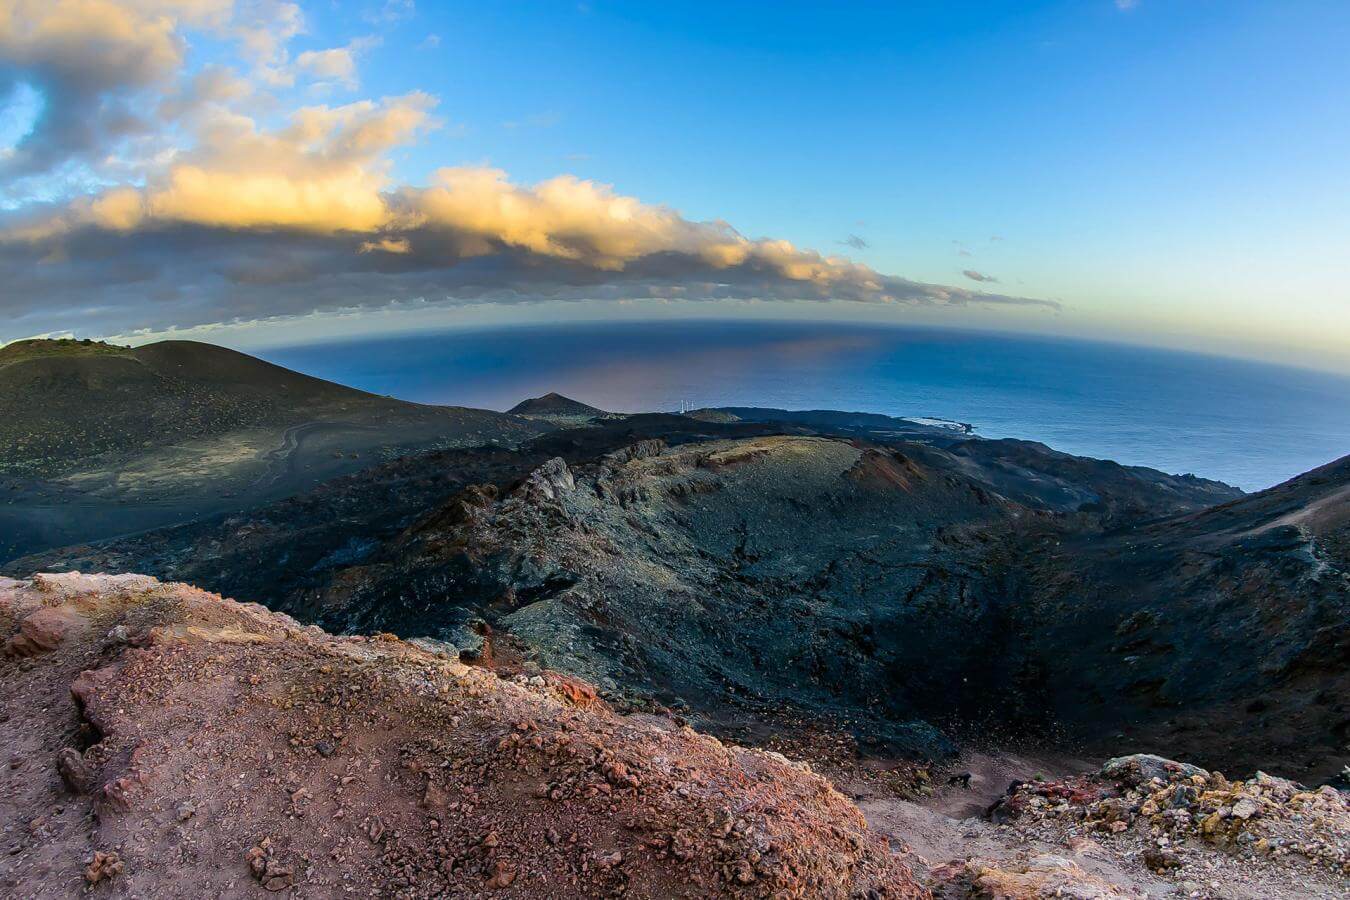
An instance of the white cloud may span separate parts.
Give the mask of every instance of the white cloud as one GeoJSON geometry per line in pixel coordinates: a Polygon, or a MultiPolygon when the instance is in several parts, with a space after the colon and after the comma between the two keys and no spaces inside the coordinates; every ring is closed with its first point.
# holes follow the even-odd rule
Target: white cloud
{"type": "Polygon", "coordinates": [[[357,71],[357,57],[380,42],[378,38],[372,36],[355,39],[346,46],[315,51],[304,51],[296,57],[296,68],[319,81],[320,85],[338,84],[350,90],[356,89],[359,82],[357,71]]]}
{"type": "Polygon", "coordinates": [[[386,0],[383,4],[376,8],[365,13],[364,18],[369,22],[380,24],[391,24],[405,21],[414,17],[416,13],[415,0],[386,0]]]}
{"type": "MultiPolygon", "coordinates": [[[[305,76],[322,85],[357,86],[357,58],[373,39],[291,55],[290,43],[306,26],[299,6],[276,0],[11,0],[0,8],[0,63],[40,89],[53,111],[33,133],[19,139],[0,171],[39,171],[83,159],[98,190],[73,194],[64,203],[30,202],[0,218],[0,312],[28,321],[87,304],[92,293],[118,329],[238,320],[387,303],[643,298],[843,300],[932,304],[1054,305],[891,277],[849,260],[770,238],[748,239],[723,221],[691,221],[669,207],[644,202],[594,181],[563,174],[532,185],[516,184],[503,171],[478,165],[439,168],[425,186],[400,185],[392,179],[390,153],[437,127],[436,98],[422,92],[335,105],[309,105],[279,117],[270,112],[284,95],[272,89],[305,76]],[[188,61],[189,36],[198,30],[235,43],[238,60],[192,70],[188,61]]],[[[517,123],[542,127],[557,119],[547,114],[517,123]]]]}

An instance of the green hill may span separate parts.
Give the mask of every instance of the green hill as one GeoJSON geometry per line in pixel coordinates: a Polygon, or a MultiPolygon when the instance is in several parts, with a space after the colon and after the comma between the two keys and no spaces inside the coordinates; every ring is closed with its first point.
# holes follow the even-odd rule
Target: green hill
{"type": "Polygon", "coordinates": [[[488,429],[490,437],[519,438],[532,432],[517,419],[486,411],[424,406],[381,397],[291,371],[236,351],[193,341],[166,341],[133,348],[74,340],[31,340],[0,347],[0,473],[48,477],[70,470],[86,460],[106,454],[135,453],[191,439],[220,435],[246,428],[283,427],[306,422],[338,419],[369,424],[407,423],[488,429]]]}

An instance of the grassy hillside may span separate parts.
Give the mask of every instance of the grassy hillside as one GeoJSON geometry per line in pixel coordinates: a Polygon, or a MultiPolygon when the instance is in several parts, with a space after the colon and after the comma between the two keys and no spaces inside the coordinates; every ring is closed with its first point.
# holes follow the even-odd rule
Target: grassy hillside
{"type": "Polygon", "coordinates": [[[67,471],[93,456],[110,453],[139,452],[190,439],[219,435],[245,428],[280,427],[311,421],[341,419],[375,423],[387,418],[461,424],[458,419],[473,418],[477,427],[492,426],[484,416],[511,422],[496,414],[422,406],[384,398],[293,372],[241,353],[208,344],[186,341],[166,341],[132,349],[96,342],[39,340],[19,342],[0,348],[0,474],[50,476],[67,471]]]}
{"type": "Polygon", "coordinates": [[[11,343],[0,347],[0,368],[30,360],[53,357],[69,358],[87,356],[112,356],[125,355],[131,352],[131,348],[101,341],[66,339],[31,339],[11,343]]]}

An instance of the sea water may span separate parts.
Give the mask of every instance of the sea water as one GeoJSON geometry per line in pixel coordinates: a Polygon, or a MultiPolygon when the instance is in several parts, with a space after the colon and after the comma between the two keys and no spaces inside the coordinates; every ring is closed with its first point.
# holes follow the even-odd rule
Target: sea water
{"type": "Polygon", "coordinates": [[[643,411],[731,405],[875,412],[908,417],[930,417],[970,423],[978,436],[1034,439],[1066,452],[1219,479],[1249,490],[1264,488],[1350,453],[1350,377],[1220,357],[1102,343],[947,330],[811,322],[685,321],[541,325],[470,329],[260,351],[260,356],[285,366],[362,389],[418,402],[506,409],[523,399],[554,391],[607,410],[643,411]]]}

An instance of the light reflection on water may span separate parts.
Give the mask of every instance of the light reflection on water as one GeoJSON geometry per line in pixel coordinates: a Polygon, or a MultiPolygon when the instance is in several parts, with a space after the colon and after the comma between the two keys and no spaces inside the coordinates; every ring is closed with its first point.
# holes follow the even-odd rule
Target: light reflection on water
{"type": "Polygon", "coordinates": [[[842,409],[971,421],[982,436],[1038,439],[1061,450],[1216,478],[1257,490],[1350,452],[1350,378],[1228,359],[1105,344],[964,332],[822,323],[681,321],[656,323],[582,324],[467,330],[280,349],[259,354],[273,362],[360,388],[421,402],[506,409],[524,398],[555,391],[603,408],[622,411],[677,409],[683,400],[697,406],[741,405],[842,409]]]}

